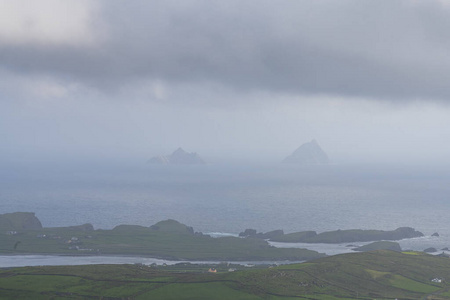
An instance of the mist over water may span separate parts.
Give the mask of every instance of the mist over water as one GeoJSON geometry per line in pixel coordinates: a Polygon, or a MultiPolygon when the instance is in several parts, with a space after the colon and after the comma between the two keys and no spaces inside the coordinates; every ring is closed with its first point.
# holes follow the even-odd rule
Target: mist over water
{"type": "Polygon", "coordinates": [[[194,231],[238,233],[249,227],[263,232],[282,228],[286,233],[307,230],[323,231],[352,228],[391,230],[401,226],[411,226],[428,236],[437,231],[450,244],[450,231],[447,225],[447,217],[450,213],[449,186],[450,173],[444,168],[365,166],[346,166],[334,165],[318,167],[302,167],[283,165],[245,166],[215,165],[198,166],[106,165],[27,166],[3,168],[0,173],[0,213],[20,211],[35,212],[45,227],[65,226],[92,223],[96,229],[109,229],[120,224],[133,224],[145,226],[170,218],[194,227],[194,231]]]}

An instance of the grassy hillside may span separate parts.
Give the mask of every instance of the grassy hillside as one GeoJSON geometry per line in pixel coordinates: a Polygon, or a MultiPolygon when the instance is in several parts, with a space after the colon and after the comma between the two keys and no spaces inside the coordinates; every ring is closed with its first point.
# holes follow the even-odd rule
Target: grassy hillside
{"type": "Polygon", "coordinates": [[[355,251],[364,251],[383,250],[390,250],[399,252],[402,251],[400,246],[399,243],[395,242],[385,241],[380,241],[378,242],[374,242],[360,247],[354,248],[352,249],[355,251]]]}
{"type": "Polygon", "coordinates": [[[324,258],[301,264],[285,265],[273,268],[228,272],[226,264],[218,267],[219,273],[209,273],[205,271],[211,266],[183,265],[168,268],[133,265],[112,265],[53,267],[35,267],[8,269],[0,271],[0,299],[102,299],[187,299],[396,299],[450,299],[450,284],[444,280],[450,278],[450,259],[414,252],[406,254],[389,251],[376,251],[372,252],[347,254],[324,258]],[[443,279],[443,282],[432,282],[436,278],[443,279]]]}

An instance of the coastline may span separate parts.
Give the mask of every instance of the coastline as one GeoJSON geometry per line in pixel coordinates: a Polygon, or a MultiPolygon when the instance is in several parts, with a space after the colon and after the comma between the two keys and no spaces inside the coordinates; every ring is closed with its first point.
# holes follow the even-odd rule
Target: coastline
{"type": "Polygon", "coordinates": [[[203,260],[172,260],[149,257],[117,255],[82,256],[60,255],[45,255],[37,254],[19,255],[0,255],[0,268],[35,266],[78,265],[105,264],[139,264],[150,265],[154,264],[159,265],[173,265],[181,263],[200,264],[222,264],[220,263],[234,264],[246,266],[259,265],[276,265],[302,263],[306,261],[289,261],[285,260],[277,261],[253,261],[249,260],[235,261],[203,260]]]}

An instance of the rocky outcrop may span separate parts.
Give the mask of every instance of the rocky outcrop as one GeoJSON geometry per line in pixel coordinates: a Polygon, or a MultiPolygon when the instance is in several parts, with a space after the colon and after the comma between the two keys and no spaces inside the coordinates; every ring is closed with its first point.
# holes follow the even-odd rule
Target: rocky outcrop
{"type": "Polygon", "coordinates": [[[275,242],[279,242],[296,243],[305,242],[312,238],[314,238],[318,234],[314,231],[301,231],[303,232],[298,232],[281,235],[274,238],[269,239],[275,242]]]}
{"type": "Polygon", "coordinates": [[[424,252],[429,253],[433,253],[438,251],[437,249],[433,247],[431,247],[424,249],[424,252]]]}
{"type": "Polygon", "coordinates": [[[27,212],[16,212],[14,213],[8,213],[0,215],[0,230],[5,231],[16,231],[27,230],[42,229],[42,225],[38,218],[35,215],[35,213],[27,212]]]}
{"type": "Polygon", "coordinates": [[[381,241],[377,241],[379,242],[374,242],[363,246],[352,249],[352,250],[357,251],[365,251],[384,250],[390,250],[394,251],[401,252],[402,250],[400,246],[397,242],[381,241]]]}
{"type": "Polygon", "coordinates": [[[181,148],[176,149],[172,154],[168,155],[160,156],[156,156],[152,158],[148,161],[148,163],[153,164],[182,164],[186,165],[205,164],[205,163],[200,157],[197,153],[189,153],[185,151],[181,148]]]}
{"type": "Polygon", "coordinates": [[[177,221],[172,219],[167,219],[169,220],[161,221],[151,226],[150,225],[150,229],[157,231],[164,232],[177,233],[194,235],[194,232],[193,227],[187,226],[177,221]]]}
{"type": "Polygon", "coordinates": [[[278,236],[270,240],[275,242],[308,243],[338,243],[363,242],[389,240],[398,240],[424,236],[421,232],[415,230],[409,227],[401,227],[392,231],[370,230],[362,230],[358,229],[348,230],[340,230],[325,232],[318,234],[313,231],[308,231],[292,233],[278,236]]]}
{"type": "Polygon", "coordinates": [[[240,232],[239,235],[239,237],[255,237],[257,233],[258,232],[254,229],[247,229],[243,232],[240,232]]]}
{"type": "Polygon", "coordinates": [[[330,163],[330,161],[327,155],[321,148],[318,144],[316,140],[312,140],[311,142],[303,144],[290,155],[283,160],[283,163],[305,165],[326,165],[330,163]]]}
{"type": "Polygon", "coordinates": [[[274,239],[280,236],[284,235],[284,234],[283,230],[276,230],[264,233],[256,233],[258,232],[254,229],[247,229],[243,232],[239,233],[239,236],[242,237],[246,237],[266,239],[274,239]]]}

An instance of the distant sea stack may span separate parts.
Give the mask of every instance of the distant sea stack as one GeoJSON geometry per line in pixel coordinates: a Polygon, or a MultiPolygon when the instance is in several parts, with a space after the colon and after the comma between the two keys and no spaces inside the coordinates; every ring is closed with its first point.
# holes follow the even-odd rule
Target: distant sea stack
{"type": "Polygon", "coordinates": [[[170,155],[158,156],[151,158],[148,162],[148,163],[155,164],[172,164],[176,165],[181,164],[190,165],[201,164],[205,164],[205,163],[200,157],[197,153],[189,153],[185,151],[180,147],[171,154],[170,155]]]}
{"type": "Polygon", "coordinates": [[[330,161],[327,155],[321,148],[318,144],[316,140],[312,140],[311,142],[303,144],[290,155],[283,160],[283,163],[305,165],[329,165],[330,161]]]}

